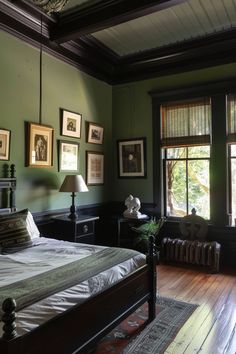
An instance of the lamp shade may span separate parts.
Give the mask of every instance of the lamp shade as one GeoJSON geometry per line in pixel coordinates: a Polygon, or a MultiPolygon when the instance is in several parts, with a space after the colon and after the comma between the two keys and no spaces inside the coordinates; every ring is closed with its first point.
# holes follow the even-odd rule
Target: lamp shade
{"type": "Polygon", "coordinates": [[[85,192],[89,191],[87,185],[86,185],[82,176],[83,175],[67,175],[64,180],[59,190],[61,192],[85,192]]]}

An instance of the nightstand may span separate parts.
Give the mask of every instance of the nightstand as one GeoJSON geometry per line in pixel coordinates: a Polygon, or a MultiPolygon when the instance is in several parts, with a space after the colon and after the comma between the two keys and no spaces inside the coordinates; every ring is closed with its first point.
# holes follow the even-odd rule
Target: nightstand
{"type": "Polygon", "coordinates": [[[133,246],[133,240],[136,235],[137,237],[137,233],[135,233],[132,229],[132,227],[137,227],[141,225],[150,219],[148,216],[146,218],[138,219],[119,217],[117,220],[117,246],[132,248],[133,246]]]}
{"type": "Polygon", "coordinates": [[[99,219],[99,217],[93,216],[84,215],[80,215],[74,220],[70,219],[67,215],[63,215],[52,218],[54,222],[55,238],[62,240],[81,243],[95,244],[95,221],[99,219]]]}

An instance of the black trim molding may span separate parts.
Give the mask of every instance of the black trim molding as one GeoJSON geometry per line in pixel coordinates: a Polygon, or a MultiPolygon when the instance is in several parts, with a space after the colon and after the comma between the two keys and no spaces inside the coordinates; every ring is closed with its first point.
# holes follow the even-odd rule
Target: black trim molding
{"type": "Polygon", "coordinates": [[[132,55],[121,57],[107,48],[91,36],[92,32],[132,19],[182,2],[184,0],[138,0],[134,1],[126,0],[117,1],[106,0],[90,6],[82,11],[67,11],[56,16],[48,16],[38,8],[27,1],[21,0],[16,1],[0,0],[0,29],[5,31],[37,47],[43,44],[43,50],[60,59],[101,80],[113,85],[128,82],[159,76],[174,74],[224,64],[236,62],[236,29],[230,29],[222,33],[218,33],[204,38],[188,41],[182,44],[174,45],[159,49],[151,50],[132,55]],[[42,22],[42,35],[41,32],[41,20],[42,22]]]}
{"type": "MultiPolygon", "coordinates": [[[[99,216],[99,220],[97,220],[95,225],[96,239],[98,244],[112,246],[118,246],[114,242],[117,237],[117,231],[118,219],[122,218],[125,209],[124,202],[116,202],[79,206],[78,213],[84,215],[99,216]]],[[[222,248],[222,256],[221,263],[225,265],[229,264],[232,265],[236,265],[235,250],[236,250],[235,227],[231,227],[223,226],[225,227],[216,226],[209,224],[207,240],[211,241],[216,241],[220,243],[222,248]]],[[[47,237],[51,233],[55,234],[53,230],[54,227],[52,217],[64,214],[69,214],[69,209],[57,209],[43,212],[33,213],[34,218],[43,236],[47,237]]],[[[167,237],[176,238],[181,236],[178,221],[171,221],[167,220],[160,232],[159,243],[163,237],[167,237]]],[[[142,208],[141,212],[146,214],[149,216],[154,216],[158,217],[158,211],[155,204],[151,203],[142,203],[142,208]]]]}

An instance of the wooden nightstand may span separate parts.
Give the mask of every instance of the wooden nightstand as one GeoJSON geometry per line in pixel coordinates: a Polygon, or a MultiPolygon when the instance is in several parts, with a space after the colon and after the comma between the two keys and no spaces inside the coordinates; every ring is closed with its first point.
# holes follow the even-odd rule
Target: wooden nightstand
{"type": "Polygon", "coordinates": [[[136,219],[120,217],[117,219],[117,246],[132,248],[133,246],[133,240],[136,235],[138,234],[133,231],[132,232],[132,227],[137,227],[141,225],[150,219],[148,216],[146,218],[138,219],[136,219]]]}
{"type": "Polygon", "coordinates": [[[62,240],[74,242],[93,244],[95,244],[95,221],[100,218],[95,216],[81,215],[77,217],[79,218],[72,220],[66,215],[62,215],[57,217],[52,218],[54,222],[55,230],[55,238],[62,240]]]}

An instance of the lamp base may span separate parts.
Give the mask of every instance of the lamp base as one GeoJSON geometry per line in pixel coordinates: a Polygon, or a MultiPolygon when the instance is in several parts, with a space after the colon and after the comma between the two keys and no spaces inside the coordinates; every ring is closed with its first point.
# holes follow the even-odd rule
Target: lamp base
{"type": "Polygon", "coordinates": [[[70,215],[68,217],[72,220],[78,219],[77,218],[76,209],[74,201],[75,197],[75,193],[73,191],[71,196],[72,198],[72,204],[70,208],[70,215]]]}
{"type": "Polygon", "coordinates": [[[72,213],[68,215],[68,218],[72,220],[76,220],[78,217],[79,216],[75,213],[72,213]]]}

